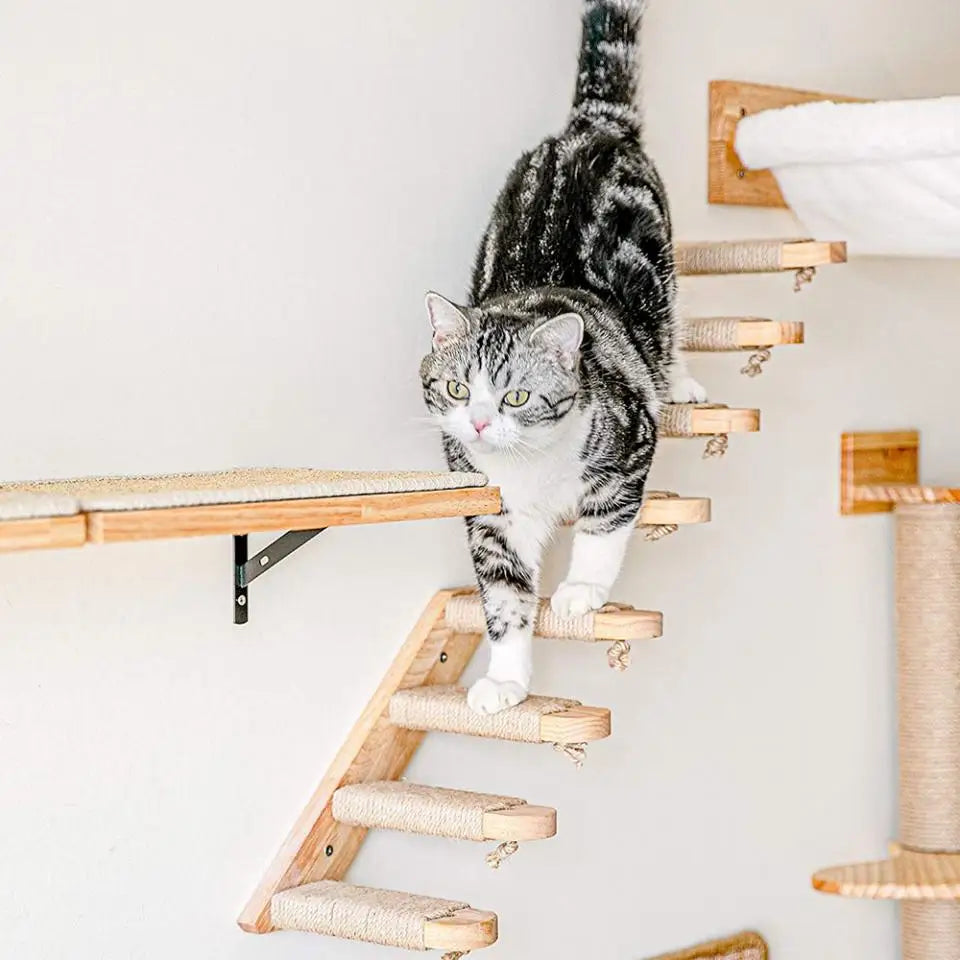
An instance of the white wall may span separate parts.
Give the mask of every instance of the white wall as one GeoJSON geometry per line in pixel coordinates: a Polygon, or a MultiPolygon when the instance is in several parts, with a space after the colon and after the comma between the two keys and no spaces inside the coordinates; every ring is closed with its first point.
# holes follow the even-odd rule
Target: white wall
{"type": "MultiPolygon", "coordinates": [[[[0,475],[9,478],[272,463],[368,467],[440,465],[435,442],[421,422],[416,363],[427,342],[419,302],[427,286],[460,294],[488,207],[513,156],[564,121],[575,68],[579,0],[415,0],[127,3],[10,2],[0,10],[0,475]]],[[[838,433],[847,428],[923,427],[926,476],[954,480],[957,263],[859,263],[826,272],[798,298],[783,277],[691,282],[683,293],[691,311],[748,313],[808,321],[808,345],[781,351],[759,382],[738,377],[736,357],[695,360],[715,399],[763,407],[764,433],[735,440],[726,462],[701,463],[697,445],[665,444],[655,469],[658,485],[714,498],[715,523],[632,551],[618,598],[665,611],[667,636],[637,649],[631,674],[610,674],[599,650],[574,645],[539,648],[539,689],[613,707],[616,731],[578,774],[549,750],[431,737],[409,772],[428,781],[513,793],[560,808],[560,834],[491,874],[474,845],[390,835],[371,836],[351,875],[358,881],[467,899],[501,913],[500,958],[635,958],[751,925],[766,933],[779,960],[896,955],[893,906],[839,902],[811,894],[807,877],[818,865],[879,854],[895,831],[889,519],[839,520],[836,507],[838,433]]],[[[231,626],[229,541],[169,542],[0,559],[0,955],[25,960],[284,960],[379,957],[378,948],[287,935],[243,936],[233,919],[427,599],[436,588],[470,580],[459,523],[333,531],[253,589],[250,626],[231,626]]],[[[960,7],[945,0],[893,2],[658,0],[645,30],[649,138],[669,185],[681,238],[792,234],[787,214],[705,206],[706,81],[721,75],[881,97],[958,92],[960,7]]]]}

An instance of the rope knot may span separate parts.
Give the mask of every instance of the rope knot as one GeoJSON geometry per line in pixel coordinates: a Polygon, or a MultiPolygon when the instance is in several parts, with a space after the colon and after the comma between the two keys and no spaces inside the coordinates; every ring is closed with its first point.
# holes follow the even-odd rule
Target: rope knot
{"type": "Polygon", "coordinates": [[[763,365],[771,359],[772,355],[770,348],[764,348],[756,351],[749,358],[746,365],[739,371],[744,375],[753,378],[763,373],[763,365]]]}
{"type": "Polygon", "coordinates": [[[441,960],[460,960],[467,955],[470,951],[451,951],[444,954],[441,960]]]}
{"type": "Polygon", "coordinates": [[[617,640],[607,651],[608,664],[610,668],[618,672],[623,672],[629,668],[631,660],[631,647],[629,642],[624,640],[617,640]]]}
{"type": "Polygon", "coordinates": [[[565,754],[574,764],[579,770],[583,766],[586,755],[586,743],[569,743],[567,744],[555,743],[553,748],[558,752],[565,754]]]}
{"type": "Polygon", "coordinates": [[[795,276],[794,287],[794,293],[800,293],[804,285],[812,283],[816,275],[816,268],[811,266],[798,269],[795,276]]]}
{"type": "Polygon", "coordinates": [[[519,848],[518,842],[514,841],[507,841],[501,843],[485,857],[485,862],[491,869],[498,870],[504,861],[515,854],[519,848]]]}
{"type": "Polygon", "coordinates": [[[723,457],[727,452],[729,445],[729,437],[725,434],[719,434],[710,437],[706,444],[702,459],[718,458],[723,457]]]}

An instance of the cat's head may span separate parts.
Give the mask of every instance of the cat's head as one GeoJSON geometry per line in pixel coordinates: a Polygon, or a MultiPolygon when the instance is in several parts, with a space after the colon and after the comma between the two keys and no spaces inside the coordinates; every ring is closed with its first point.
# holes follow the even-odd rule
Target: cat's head
{"type": "Polygon", "coordinates": [[[486,452],[544,447],[574,406],[579,387],[580,351],[584,331],[582,317],[573,313],[533,320],[486,314],[480,308],[462,308],[432,292],[426,296],[426,307],[433,334],[433,351],[422,360],[421,373],[426,404],[446,434],[453,436],[469,449],[486,452]]]}

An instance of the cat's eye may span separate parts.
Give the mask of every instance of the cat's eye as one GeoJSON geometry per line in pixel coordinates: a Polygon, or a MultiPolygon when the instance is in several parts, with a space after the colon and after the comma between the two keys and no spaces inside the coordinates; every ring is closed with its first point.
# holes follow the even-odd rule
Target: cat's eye
{"type": "Polygon", "coordinates": [[[466,385],[458,381],[450,380],[446,386],[448,394],[455,400],[466,400],[470,395],[470,390],[466,385]]]}
{"type": "Polygon", "coordinates": [[[525,390],[515,390],[508,393],[504,396],[504,403],[508,406],[516,408],[524,406],[530,400],[530,393],[525,390]]]}

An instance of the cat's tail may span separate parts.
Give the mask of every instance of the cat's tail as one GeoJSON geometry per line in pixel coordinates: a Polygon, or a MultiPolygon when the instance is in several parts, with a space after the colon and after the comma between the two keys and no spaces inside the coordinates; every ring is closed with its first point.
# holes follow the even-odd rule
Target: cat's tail
{"type": "Polygon", "coordinates": [[[629,112],[639,118],[636,107],[636,99],[639,82],[639,39],[641,18],[647,0],[586,0],[583,18],[583,32],[577,86],[574,101],[574,117],[616,112],[622,116],[629,112]]]}

